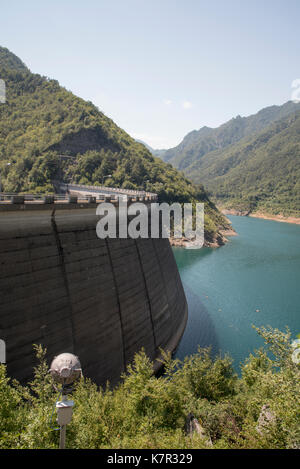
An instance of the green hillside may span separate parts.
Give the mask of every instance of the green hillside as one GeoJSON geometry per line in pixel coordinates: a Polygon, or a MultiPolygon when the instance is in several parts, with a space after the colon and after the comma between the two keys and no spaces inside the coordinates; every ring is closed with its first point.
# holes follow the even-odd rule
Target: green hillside
{"type": "Polygon", "coordinates": [[[217,128],[202,127],[200,130],[190,132],[177,147],[168,150],[161,156],[163,160],[182,170],[188,169],[193,163],[197,162],[207,153],[217,150],[222,150],[246,137],[257,133],[268,127],[271,123],[288,115],[300,109],[300,104],[296,104],[292,102],[288,102],[281,106],[271,106],[263,109],[256,114],[246,117],[237,116],[224,124],[217,128]]]}
{"type": "Polygon", "coordinates": [[[26,66],[21,60],[21,59],[7,49],[0,46],[0,59],[1,67],[10,70],[12,69],[16,71],[26,72],[27,71],[28,73],[29,69],[26,66]]]}
{"type": "Polygon", "coordinates": [[[109,175],[105,180],[105,185],[133,189],[143,189],[158,193],[160,200],[181,202],[190,201],[204,201],[206,205],[206,232],[210,236],[220,228],[227,227],[227,222],[210,201],[201,185],[193,185],[183,174],[150,153],[145,146],[137,142],[100,111],[96,106],[77,97],[59,85],[57,81],[31,73],[19,59],[4,48],[0,48],[0,77],[5,80],[7,93],[6,103],[0,105],[0,168],[3,190],[7,192],[53,192],[52,181],[62,177],[67,181],[72,181],[77,183],[101,185],[103,178],[109,175]],[[76,160],[63,162],[59,156],[63,154],[73,155],[76,160]]]}
{"type": "Polygon", "coordinates": [[[300,189],[299,185],[300,177],[299,164],[300,158],[300,137],[299,128],[300,104],[289,101],[281,106],[273,106],[263,109],[256,114],[248,117],[237,117],[215,129],[204,127],[197,131],[191,131],[176,148],[168,150],[163,154],[163,159],[181,170],[196,183],[202,183],[212,199],[220,206],[245,211],[264,211],[271,214],[281,214],[285,216],[300,216],[300,189]]]}
{"type": "Polygon", "coordinates": [[[188,168],[185,173],[195,181],[205,181],[205,185],[211,195],[222,205],[244,210],[261,210],[269,213],[300,216],[300,110],[276,122],[263,131],[250,137],[246,137],[237,143],[228,147],[224,150],[215,151],[207,154],[188,168]]]}

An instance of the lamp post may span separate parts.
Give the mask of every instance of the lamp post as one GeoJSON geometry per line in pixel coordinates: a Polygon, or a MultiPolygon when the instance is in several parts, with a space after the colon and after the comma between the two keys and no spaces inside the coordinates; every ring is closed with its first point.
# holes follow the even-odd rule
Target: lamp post
{"type": "Polygon", "coordinates": [[[57,415],[57,419],[60,430],[60,440],[59,449],[65,449],[66,431],[66,425],[71,422],[74,403],[74,400],[68,400],[67,396],[72,390],[72,384],[79,379],[82,374],[81,365],[78,357],[70,353],[63,353],[54,358],[51,364],[49,372],[50,372],[54,381],[62,385],[61,393],[62,395],[62,400],[56,402],[57,415]]]}
{"type": "Polygon", "coordinates": [[[104,180],[107,178],[112,176],[110,173],[109,175],[103,176],[102,181],[102,187],[104,184],[104,180]]]}

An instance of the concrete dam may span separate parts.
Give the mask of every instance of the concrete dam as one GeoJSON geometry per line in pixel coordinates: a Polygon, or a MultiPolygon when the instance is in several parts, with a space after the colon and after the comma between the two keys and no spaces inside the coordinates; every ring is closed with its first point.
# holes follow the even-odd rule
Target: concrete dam
{"type": "MultiPolygon", "coordinates": [[[[36,361],[32,344],[40,344],[47,349],[47,362],[62,352],[71,352],[79,356],[85,376],[90,378],[99,385],[105,384],[108,379],[114,385],[138,351],[143,347],[150,358],[155,361],[160,356],[160,348],[171,351],[176,348],[184,331],[187,319],[187,305],[180,277],[168,239],[99,239],[96,234],[96,225],[99,219],[95,211],[99,202],[110,199],[118,204],[116,196],[95,194],[80,201],[75,195],[63,200],[49,196],[40,201],[18,196],[0,202],[0,338],[6,343],[6,359],[8,375],[24,382],[31,378],[36,361]]],[[[153,196],[143,193],[143,199],[151,203],[153,196]]],[[[131,193],[132,200],[139,197],[131,193]]]]}

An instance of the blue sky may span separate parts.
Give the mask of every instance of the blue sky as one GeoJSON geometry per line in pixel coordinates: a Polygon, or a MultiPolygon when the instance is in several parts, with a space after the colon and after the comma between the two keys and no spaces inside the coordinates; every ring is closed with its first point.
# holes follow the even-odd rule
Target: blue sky
{"type": "Polygon", "coordinates": [[[284,103],[291,98],[291,82],[300,77],[300,43],[299,36],[300,0],[87,0],[83,1],[71,0],[11,0],[1,3],[0,45],[7,47],[24,61],[33,72],[58,79],[61,84],[76,94],[95,103],[102,111],[133,136],[142,139],[155,148],[171,147],[179,143],[185,134],[204,125],[215,127],[237,115],[249,115],[268,105],[284,103]]]}

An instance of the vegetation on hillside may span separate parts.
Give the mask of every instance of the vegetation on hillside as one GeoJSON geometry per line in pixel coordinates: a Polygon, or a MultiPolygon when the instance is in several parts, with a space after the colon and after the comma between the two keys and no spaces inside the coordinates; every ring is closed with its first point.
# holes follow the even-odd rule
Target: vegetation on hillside
{"type": "Polygon", "coordinates": [[[101,185],[103,181],[108,186],[147,190],[158,194],[161,201],[174,202],[205,202],[207,206],[207,231],[227,226],[227,222],[208,199],[202,185],[192,184],[183,174],[150,153],[143,144],[138,143],[99,110],[96,106],[77,97],[59,85],[57,81],[32,73],[12,54],[6,49],[0,47],[0,76],[6,83],[7,97],[6,104],[0,105],[0,164],[1,182],[5,192],[37,192],[44,193],[53,191],[53,180],[62,179],[82,184],[101,185]],[[67,155],[75,157],[64,161],[59,155],[67,155]]]}
{"type": "Polygon", "coordinates": [[[215,129],[204,127],[198,131],[194,131],[187,135],[180,145],[164,153],[162,158],[185,172],[195,183],[203,183],[209,194],[218,204],[232,208],[249,211],[261,210],[276,214],[281,213],[285,215],[300,215],[300,140],[299,136],[300,114],[300,104],[288,102],[281,106],[272,106],[264,109],[252,116],[244,118],[239,116],[215,129]]]}
{"type": "Polygon", "coordinates": [[[0,47],[1,61],[1,66],[9,70],[13,69],[14,70],[23,72],[24,71],[29,71],[29,70],[26,66],[21,60],[21,59],[11,52],[6,48],[2,47],[0,47]]]}
{"type": "MultiPolygon", "coordinates": [[[[300,448],[300,367],[291,360],[292,352],[290,333],[263,327],[257,331],[265,340],[269,350],[262,349],[249,356],[241,368],[241,377],[236,376],[229,356],[212,358],[208,349],[199,349],[198,353],[185,359],[183,363],[165,356],[165,375],[158,377],[153,376],[151,363],[143,351],[138,354],[119,385],[113,389],[108,386],[99,389],[90,380],[82,378],[75,388],[72,398],[75,402],[73,418],[67,429],[67,447],[72,448],[226,448],[238,449],[251,448],[300,448]],[[197,418],[202,428],[200,433],[186,434],[186,423],[189,413],[197,418]]],[[[45,360],[45,353],[39,345],[37,352],[40,363],[35,369],[34,380],[27,386],[22,386],[6,376],[5,365],[0,365],[0,448],[57,448],[59,438],[53,413],[53,406],[57,397],[53,389],[45,360]]]]}
{"type": "Polygon", "coordinates": [[[300,105],[290,101],[281,106],[271,106],[263,109],[253,115],[246,117],[238,116],[216,128],[203,127],[199,130],[195,130],[186,135],[182,142],[177,146],[168,150],[162,155],[162,159],[172,164],[173,166],[182,170],[188,169],[194,163],[199,162],[204,155],[213,151],[217,150],[221,151],[236,143],[245,137],[259,133],[275,121],[285,117],[293,112],[300,110],[300,105]]]}
{"type": "Polygon", "coordinates": [[[270,125],[265,131],[246,138],[222,151],[217,151],[207,154],[198,163],[194,163],[186,172],[194,180],[201,178],[206,181],[206,187],[211,195],[222,205],[239,209],[253,211],[260,210],[268,213],[300,216],[300,110],[270,125]]]}

